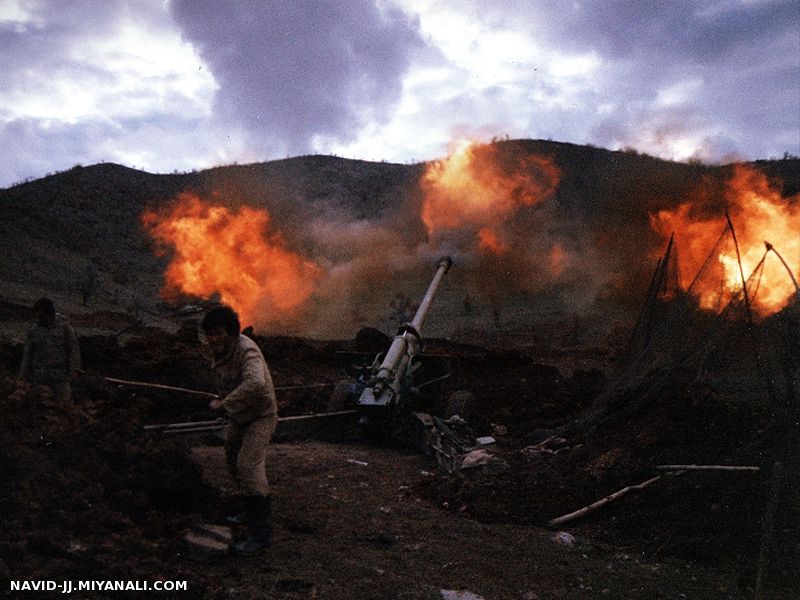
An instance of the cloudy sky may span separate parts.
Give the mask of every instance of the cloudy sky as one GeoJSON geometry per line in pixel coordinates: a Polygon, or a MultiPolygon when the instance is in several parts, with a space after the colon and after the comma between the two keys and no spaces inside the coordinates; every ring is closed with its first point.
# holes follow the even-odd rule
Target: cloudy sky
{"type": "Polygon", "coordinates": [[[800,154],[800,3],[789,0],[295,0],[0,0],[0,148],[0,187],[79,164],[114,162],[159,173],[320,153],[372,160],[412,162],[444,156],[454,138],[544,138],[616,149],[627,147],[674,160],[697,158],[711,162],[800,154]]]}

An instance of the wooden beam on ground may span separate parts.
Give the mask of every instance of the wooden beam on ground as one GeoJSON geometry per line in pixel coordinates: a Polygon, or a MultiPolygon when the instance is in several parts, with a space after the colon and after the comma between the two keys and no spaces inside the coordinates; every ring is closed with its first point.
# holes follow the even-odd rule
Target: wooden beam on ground
{"type": "Polygon", "coordinates": [[[654,468],[659,470],[674,471],[724,471],[747,472],[756,472],[760,470],[760,467],[754,466],[738,466],[716,465],[705,465],[690,464],[686,465],[659,465],[654,468]]]}
{"type": "MultiPolygon", "coordinates": [[[[358,438],[358,422],[361,415],[356,409],[336,412],[284,417],[278,419],[276,430],[273,436],[273,441],[277,442],[310,439],[326,441],[346,441],[358,438]]],[[[144,432],[168,435],[210,434],[223,431],[226,419],[222,418],[211,420],[148,425],[143,427],[144,432]]]]}
{"type": "Polygon", "coordinates": [[[663,475],[659,475],[639,484],[628,486],[601,499],[587,506],[575,511],[550,520],[547,524],[551,527],[575,520],[582,517],[591,512],[623,496],[632,491],[636,491],[641,490],[651,485],[661,479],[663,475]]]}

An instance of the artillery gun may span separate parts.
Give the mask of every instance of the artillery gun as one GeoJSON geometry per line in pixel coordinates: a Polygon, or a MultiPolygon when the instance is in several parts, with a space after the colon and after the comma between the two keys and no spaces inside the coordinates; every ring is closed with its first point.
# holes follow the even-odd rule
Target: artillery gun
{"type": "Polygon", "coordinates": [[[412,320],[400,325],[397,333],[385,354],[377,354],[369,368],[362,368],[357,380],[348,390],[349,397],[355,400],[355,405],[361,416],[361,424],[372,431],[384,428],[388,422],[395,420],[405,409],[409,408],[411,398],[417,396],[421,388],[441,380],[449,376],[450,372],[435,377],[423,383],[416,383],[414,376],[421,366],[421,356],[424,346],[421,330],[441,281],[452,265],[451,257],[444,257],[439,260],[436,272],[412,320]]]}
{"type": "MultiPolygon", "coordinates": [[[[447,379],[452,373],[449,357],[423,357],[424,343],[421,331],[442,280],[452,265],[451,257],[444,256],[438,262],[436,271],[411,321],[401,325],[386,352],[375,355],[371,363],[362,363],[349,369],[355,381],[338,385],[331,398],[327,413],[280,418],[275,436],[279,439],[296,439],[300,437],[316,437],[323,430],[328,439],[335,439],[334,431],[339,430],[346,438],[356,422],[361,433],[374,440],[393,439],[412,446],[433,457],[448,470],[459,468],[461,456],[473,449],[458,429],[458,423],[447,422],[431,414],[433,407],[415,401],[421,397],[421,390],[447,379]],[[423,373],[429,378],[419,382],[423,373]]],[[[145,430],[159,433],[198,434],[219,433],[223,425],[222,418],[213,421],[168,424],[147,426],[145,430]]],[[[358,352],[359,359],[363,361],[366,355],[358,352]]],[[[351,357],[354,353],[342,353],[351,357]]]]}
{"type": "Polygon", "coordinates": [[[370,365],[363,365],[356,369],[357,377],[355,382],[345,386],[337,400],[335,391],[330,409],[334,411],[347,407],[355,407],[361,432],[368,438],[382,440],[392,439],[414,447],[437,461],[441,466],[450,471],[459,469],[463,457],[473,449],[472,436],[466,423],[457,416],[447,421],[432,414],[434,406],[422,398],[422,390],[449,378],[452,373],[452,357],[423,355],[424,343],[421,331],[443,277],[452,265],[452,258],[445,256],[438,261],[437,269],[411,321],[401,325],[386,352],[377,354],[370,365]]]}

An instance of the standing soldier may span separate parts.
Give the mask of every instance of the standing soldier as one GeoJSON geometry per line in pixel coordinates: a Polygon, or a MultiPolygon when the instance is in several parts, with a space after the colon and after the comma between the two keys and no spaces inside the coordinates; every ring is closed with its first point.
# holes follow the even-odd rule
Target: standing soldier
{"type": "Polygon", "coordinates": [[[53,302],[47,298],[41,298],[34,304],[33,309],[37,320],[29,330],[26,340],[20,372],[20,380],[49,387],[56,399],[62,402],[72,402],[72,394],[70,382],[77,378],[81,364],[79,346],[73,329],[64,316],[56,312],[53,302]]]}
{"type": "Polygon", "coordinates": [[[230,421],[225,430],[225,449],[228,466],[238,485],[245,507],[244,514],[233,518],[233,522],[245,522],[250,530],[247,539],[235,546],[236,553],[247,555],[255,554],[272,543],[272,503],[265,469],[267,448],[277,423],[277,405],[271,376],[264,357],[254,341],[241,334],[238,316],[230,307],[222,306],[210,310],[203,319],[201,325],[214,356],[212,368],[221,398],[211,401],[209,407],[213,410],[225,409],[230,421]]]}

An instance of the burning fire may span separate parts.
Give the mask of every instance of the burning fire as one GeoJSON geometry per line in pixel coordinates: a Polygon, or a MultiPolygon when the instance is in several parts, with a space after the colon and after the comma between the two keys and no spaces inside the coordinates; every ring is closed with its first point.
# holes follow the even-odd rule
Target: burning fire
{"type": "Polygon", "coordinates": [[[510,248],[499,230],[502,224],[508,221],[521,206],[534,206],[554,191],[560,178],[560,172],[548,157],[529,155],[510,168],[504,168],[495,145],[462,141],[446,159],[431,163],[422,178],[421,185],[424,195],[421,217],[427,228],[429,235],[442,230],[466,228],[474,229],[481,249],[497,254],[505,253],[510,248]]]}
{"type": "Polygon", "coordinates": [[[163,212],[147,212],[142,215],[143,225],[158,243],[174,248],[174,256],[165,274],[164,294],[168,296],[181,292],[207,298],[218,291],[223,301],[237,311],[243,324],[262,322],[267,311],[286,313],[299,306],[311,295],[321,275],[319,267],[287,249],[280,234],[268,232],[270,218],[267,211],[244,206],[236,210],[204,203],[194,194],[182,193],[170,209],[163,212]]]}
{"type": "MultiPolygon", "coordinates": [[[[745,278],[752,279],[748,284],[748,296],[755,296],[752,305],[757,314],[764,316],[774,313],[784,308],[796,292],[792,277],[778,256],[766,250],[765,242],[772,244],[794,274],[800,272],[800,194],[784,199],[764,174],[748,166],[736,165],[731,179],[726,183],[724,196],[735,232],[745,278]],[[763,270],[752,278],[763,258],[763,270]]],[[[742,282],[736,249],[724,215],[699,215],[700,204],[689,202],[671,210],[661,211],[650,217],[652,228],[667,239],[674,231],[681,270],[681,286],[686,290],[705,263],[715,277],[698,277],[692,288],[703,308],[718,309],[724,307],[720,298],[741,292],[742,282]],[[706,262],[712,250],[715,254],[706,262]]]]}
{"type": "Polygon", "coordinates": [[[498,233],[491,227],[488,226],[481,229],[477,232],[479,243],[479,247],[483,250],[485,250],[497,255],[505,253],[509,248],[508,243],[499,237],[498,233]]]}

